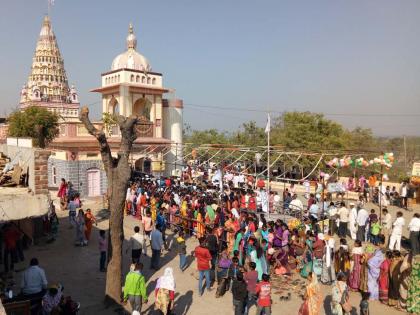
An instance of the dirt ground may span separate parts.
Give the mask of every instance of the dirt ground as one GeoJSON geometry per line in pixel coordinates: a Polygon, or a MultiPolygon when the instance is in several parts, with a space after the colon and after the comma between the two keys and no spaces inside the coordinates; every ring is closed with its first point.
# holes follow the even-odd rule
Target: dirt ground
{"type": "MultiPolygon", "coordinates": [[[[45,270],[49,283],[60,283],[64,285],[65,293],[81,303],[81,314],[124,314],[124,309],[116,307],[105,309],[102,303],[104,295],[105,279],[105,273],[99,273],[98,229],[108,229],[108,222],[105,211],[101,211],[102,201],[98,199],[89,199],[84,201],[84,208],[91,207],[98,220],[98,226],[93,229],[92,238],[87,247],[74,247],[75,230],[70,228],[66,212],[57,211],[60,219],[59,234],[58,239],[51,245],[42,240],[25,252],[27,265],[31,257],[37,257],[45,270]]],[[[144,272],[147,282],[147,291],[149,295],[149,302],[142,307],[142,314],[154,314],[153,307],[154,300],[153,291],[157,279],[163,272],[164,267],[169,266],[173,267],[176,285],[175,315],[186,314],[233,314],[231,293],[227,292],[223,297],[215,299],[215,289],[211,292],[205,292],[202,298],[198,296],[198,282],[195,277],[196,263],[188,256],[188,269],[183,273],[178,269],[179,260],[175,253],[168,251],[161,257],[161,270],[157,272],[152,271],[148,268],[150,263],[150,256],[141,258],[145,268],[144,272]]],[[[273,301],[272,314],[297,314],[302,301],[295,292],[291,290],[291,299],[287,301],[280,301],[280,296],[275,289],[272,296],[273,301]]],[[[370,302],[371,315],[385,313],[391,315],[403,313],[377,302],[370,302]]],[[[324,303],[321,314],[330,314],[329,305],[331,298],[331,287],[323,286],[324,303]]],[[[131,217],[126,217],[124,224],[126,240],[131,235],[134,227],[138,222],[131,217]]],[[[353,314],[359,314],[360,294],[351,293],[351,302],[354,307],[353,314]]],[[[187,243],[189,254],[197,244],[196,239],[190,239],[187,243]]],[[[129,266],[129,253],[124,256],[125,273],[129,266]]],[[[16,269],[22,270],[26,266],[21,262],[16,269]]],[[[407,221],[412,217],[412,213],[405,213],[407,221]]],[[[17,272],[16,280],[20,281],[21,272],[17,272]]],[[[283,288],[281,294],[286,295],[288,290],[283,288]]],[[[396,209],[392,209],[391,213],[394,218],[396,209]]],[[[249,313],[255,314],[255,307],[249,313]]]]}

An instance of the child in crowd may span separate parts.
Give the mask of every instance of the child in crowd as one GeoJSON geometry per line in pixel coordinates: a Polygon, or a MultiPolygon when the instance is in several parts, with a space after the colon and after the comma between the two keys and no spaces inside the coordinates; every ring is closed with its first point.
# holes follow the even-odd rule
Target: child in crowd
{"type": "Polygon", "coordinates": [[[179,266],[181,271],[184,272],[184,271],[186,267],[186,245],[184,237],[184,233],[182,230],[178,233],[179,235],[176,240],[176,246],[177,252],[179,256],[180,261],[179,266]]]}
{"type": "Polygon", "coordinates": [[[369,292],[362,292],[362,299],[360,303],[360,315],[369,315],[369,296],[370,296],[369,292]]]}
{"type": "Polygon", "coordinates": [[[271,313],[271,285],[269,281],[270,280],[270,276],[266,274],[262,274],[262,281],[257,284],[256,289],[256,294],[258,295],[257,306],[257,310],[256,315],[261,315],[263,311],[265,315],[270,315],[271,313]]]}
{"type": "Polygon", "coordinates": [[[381,230],[381,226],[379,223],[377,218],[373,218],[371,223],[370,226],[371,241],[373,245],[378,245],[379,241],[379,235],[381,230]]]}

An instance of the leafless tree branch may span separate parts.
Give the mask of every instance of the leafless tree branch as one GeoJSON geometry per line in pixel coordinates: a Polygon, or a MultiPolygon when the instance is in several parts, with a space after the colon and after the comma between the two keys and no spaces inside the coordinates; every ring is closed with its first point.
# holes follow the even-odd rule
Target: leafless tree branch
{"type": "Polygon", "coordinates": [[[103,162],[105,167],[109,170],[114,166],[114,160],[111,154],[111,150],[106,137],[105,133],[101,130],[97,129],[90,120],[89,115],[89,110],[85,105],[80,112],[79,118],[86,128],[91,135],[95,137],[98,141],[103,162]]]}

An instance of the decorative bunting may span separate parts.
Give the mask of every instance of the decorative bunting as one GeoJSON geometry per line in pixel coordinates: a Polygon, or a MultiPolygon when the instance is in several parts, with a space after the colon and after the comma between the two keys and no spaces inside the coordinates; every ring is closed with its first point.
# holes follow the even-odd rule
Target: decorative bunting
{"type": "Polygon", "coordinates": [[[361,157],[354,159],[349,156],[345,156],[342,158],[338,158],[336,157],[326,163],[328,167],[337,168],[356,167],[361,168],[361,167],[365,168],[371,166],[384,166],[388,169],[392,167],[394,160],[394,153],[390,152],[379,156],[371,160],[367,160],[361,157]]]}

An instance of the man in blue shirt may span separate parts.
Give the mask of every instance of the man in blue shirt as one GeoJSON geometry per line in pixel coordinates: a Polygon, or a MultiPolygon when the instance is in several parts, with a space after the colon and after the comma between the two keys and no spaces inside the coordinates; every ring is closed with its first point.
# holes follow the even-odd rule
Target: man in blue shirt
{"type": "Polygon", "coordinates": [[[42,297],[44,294],[48,284],[44,270],[38,266],[38,262],[37,258],[32,258],[30,262],[30,267],[26,269],[23,273],[21,282],[21,286],[23,295],[30,297],[42,297]]]}
{"type": "Polygon", "coordinates": [[[151,258],[151,268],[149,269],[159,270],[159,264],[161,251],[163,244],[162,234],[157,228],[152,231],[150,236],[151,240],[152,257],[151,258]]]}

